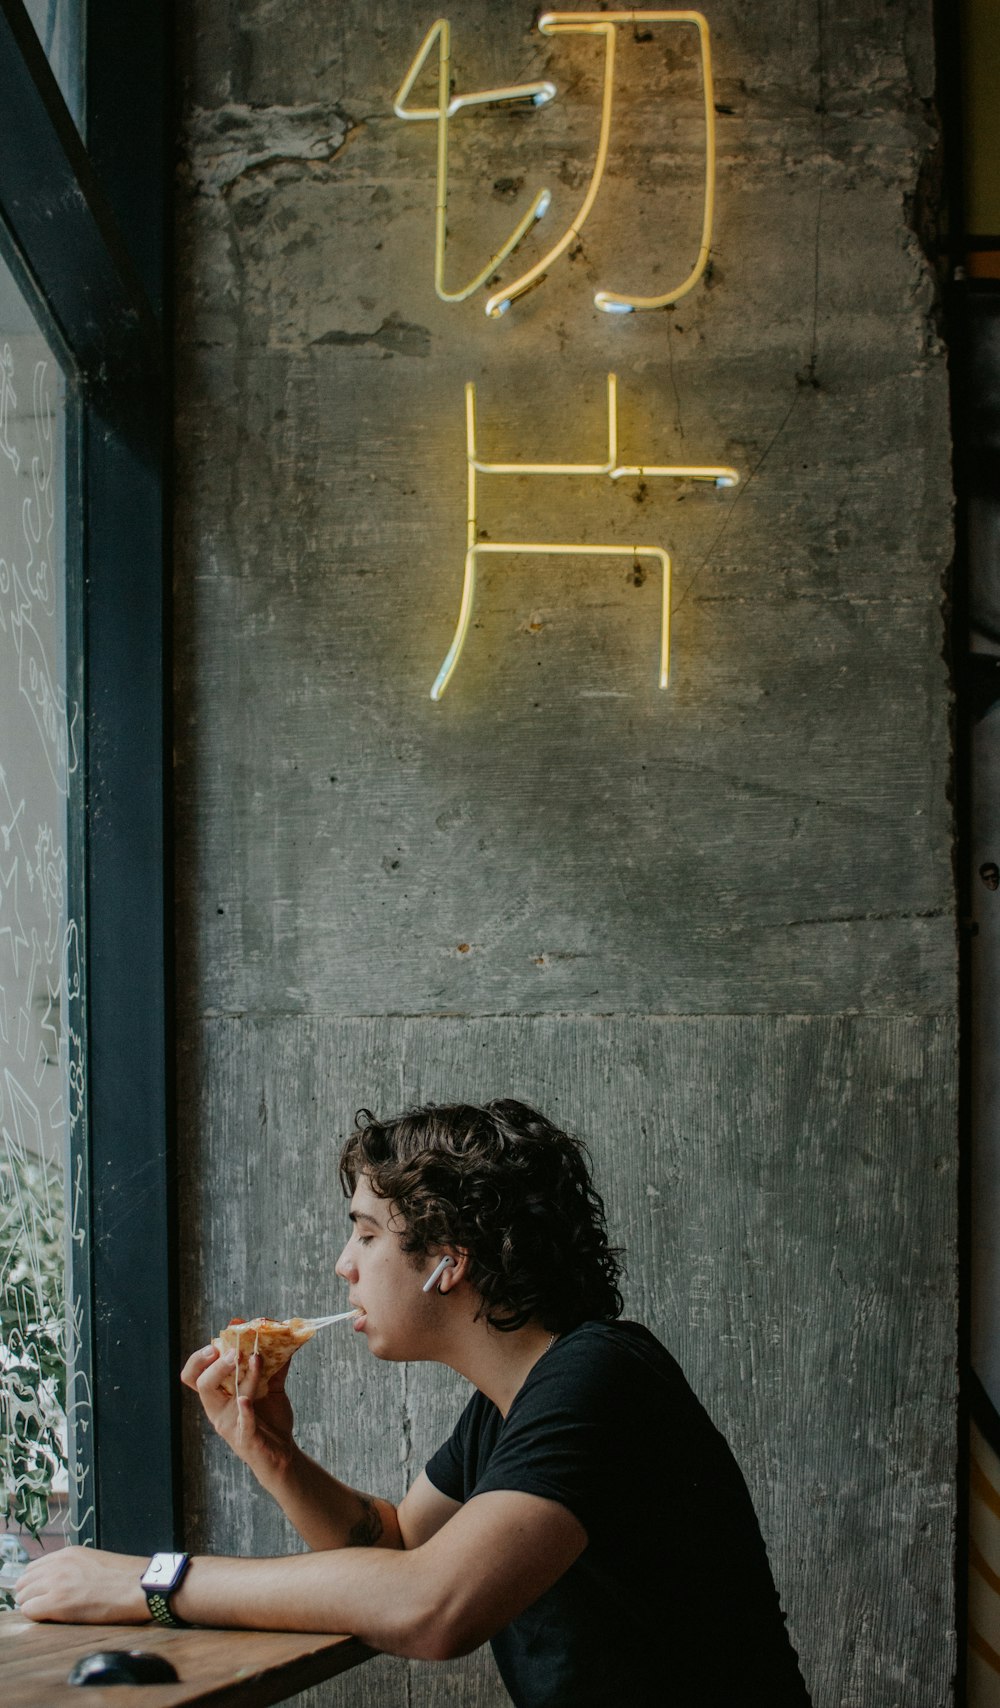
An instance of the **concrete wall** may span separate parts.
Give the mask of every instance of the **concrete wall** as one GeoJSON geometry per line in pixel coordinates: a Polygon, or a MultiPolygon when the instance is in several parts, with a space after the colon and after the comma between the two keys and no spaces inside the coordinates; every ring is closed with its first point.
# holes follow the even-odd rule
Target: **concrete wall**
{"type": "MultiPolygon", "coordinates": [[[[629,1266],[629,1305],[673,1348],[737,1451],[755,1495],[802,1662],[820,1708],[928,1708],[951,1700],[955,1314],[955,962],[942,583],[951,555],[946,374],[930,274],[913,221],[935,142],[930,4],[713,6],[720,188],[713,272],[674,311],[612,320],[592,308],[595,288],[661,290],[694,260],[699,220],[700,77],[691,30],[621,31],[618,114],[607,182],[576,251],[500,323],[432,293],[433,128],[394,120],[390,98],[434,13],[402,0],[188,0],[179,7],[184,103],[179,195],[178,793],[185,1312],[192,1345],[232,1312],[336,1309],[335,1257],[344,1231],[335,1156],[357,1104],[389,1111],[412,1099],[520,1093],[587,1136],[629,1266]],[[475,379],[487,458],[600,459],[609,368],[620,375],[622,449],[629,461],[732,462],[744,478],[734,493],[667,482],[484,480],[480,522],[490,536],[662,543],[675,557],[674,667],[668,691],[656,688],[659,587],[628,560],[496,560],[484,568],[474,630],[444,700],[428,698],[458,613],[465,534],[463,384],[475,379]]],[[[527,257],[574,215],[593,160],[600,61],[593,43],[540,39],[529,6],[458,0],[450,12],[459,90],[551,75],[561,96],[545,111],[466,115],[453,126],[450,277],[474,271],[544,182],[555,202],[527,257]]],[[[460,1384],[446,1372],[374,1365],[347,1336],[303,1354],[294,1387],[304,1441],[350,1480],[399,1497],[458,1409],[460,1384]]],[[[190,1543],[219,1551],[286,1549],[289,1533],[190,1418],[190,1543]]],[[[331,1703],[501,1703],[488,1656],[437,1669],[381,1659],[323,1695],[331,1703]]]]}
{"type": "MultiPolygon", "coordinates": [[[[990,1420],[1000,1409],[1000,1054],[996,1022],[1000,1003],[1000,896],[996,875],[1000,836],[1000,719],[996,705],[985,694],[971,733],[969,756],[970,827],[967,876],[971,926],[969,961],[971,1070],[970,1075],[969,1355],[974,1375],[982,1389],[970,1434],[969,1547],[969,1708],[1000,1708],[1000,1529],[1000,1482],[990,1420]]],[[[984,666],[1000,657],[1000,508],[994,472],[1000,435],[1000,305],[994,295],[974,293],[967,302],[968,375],[967,418],[963,423],[971,475],[968,508],[969,570],[969,613],[972,647],[984,666]]]]}

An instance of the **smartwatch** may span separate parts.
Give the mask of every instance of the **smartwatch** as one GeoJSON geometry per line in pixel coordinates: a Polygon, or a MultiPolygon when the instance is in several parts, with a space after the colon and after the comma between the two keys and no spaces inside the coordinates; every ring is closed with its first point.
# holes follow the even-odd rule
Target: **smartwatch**
{"type": "Polygon", "coordinates": [[[154,1554],[140,1580],[140,1584],[145,1593],[151,1618],[165,1626],[186,1629],[190,1623],[177,1617],[170,1608],[170,1596],[179,1588],[190,1563],[190,1554],[160,1552],[154,1554]]]}

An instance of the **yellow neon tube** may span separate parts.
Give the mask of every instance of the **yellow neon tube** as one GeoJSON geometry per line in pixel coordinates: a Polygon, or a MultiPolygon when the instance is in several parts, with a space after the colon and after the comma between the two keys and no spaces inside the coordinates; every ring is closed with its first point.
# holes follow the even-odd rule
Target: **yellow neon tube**
{"type": "Polygon", "coordinates": [[[671,565],[669,554],[659,546],[579,545],[526,542],[492,542],[473,545],[466,554],[462,602],[458,623],[451,645],[432,688],[430,698],[440,700],[456,667],[464,645],[470,621],[476,580],[476,560],[483,554],[537,555],[653,557],[660,562],[663,574],[662,588],[659,687],[664,690],[669,684],[671,565]]]}
{"type": "Polygon", "coordinates": [[[450,22],[442,17],[433,24],[421,44],[393,100],[393,111],[401,120],[437,122],[434,283],[437,296],[445,302],[460,302],[471,296],[510,255],[537,220],[545,216],[551,201],[550,191],[542,189],[506,241],[479,273],[459,291],[447,291],[444,280],[447,233],[448,159],[448,124],[457,112],[475,105],[526,99],[536,106],[545,104],[556,95],[556,87],[549,80],[451,96],[450,22]],[[438,102],[435,108],[409,108],[404,104],[436,41],[438,46],[438,102]]]}
{"type": "Polygon", "coordinates": [[[662,477],[710,481],[719,487],[733,487],[739,483],[739,475],[735,469],[724,465],[626,465],[618,462],[617,380],[614,373],[607,375],[608,423],[608,459],[603,464],[567,463],[488,462],[478,458],[475,434],[475,387],[471,381],[466,386],[467,412],[471,392],[472,428],[471,437],[467,435],[467,455],[473,468],[481,473],[494,474],[583,475],[607,475],[615,481],[625,477],[662,477]]]}
{"type": "Polygon", "coordinates": [[[705,16],[697,11],[628,9],[603,12],[548,12],[541,16],[537,24],[542,34],[583,33],[604,35],[606,48],[600,133],[596,164],[583,205],[562,239],[537,264],[506,289],[493,295],[486,304],[486,313],[494,318],[506,312],[515,299],[536,283],[580,231],[593,206],[605,169],[612,114],[615,28],[619,23],[691,23],[698,29],[702,60],[706,139],[706,167],[701,240],[697,260],[687,277],[677,286],[658,296],[641,296],[605,291],[595,293],[594,304],[607,313],[623,313],[670,306],[688,293],[703,274],[709,258],[714,212],[716,148],[714,99],[709,28],[705,16]]]}
{"type": "Polygon", "coordinates": [[[662,477],[681,478],[713,482],[718,488],[736,487],[740,479],[736,470],[725,466],[695,465],[635,465],[631,466],[619,465],[610,472],[610,479],[617,480],[623,477],[662,477]]]}
{"type": "Polygon", "coordinates": [[[477,426],[476,407],[476,393],[474,383],[468,382],[465,389],[466,403],[466,450],[467,472],[467,549],[474,547],[477,540],[477,491],[476,474],[478,466],[475,459],[477,426]]]}
{"type": "Polygon", "coordinates": [[[454,637],[444,662],[431,689],[431,698],[436,701],[440,699],[455,668],[464,645],[470,621],[476,585],[477,537],[478,533],[477,513],[476,446],[477,421],[476,412],[476,393],[474,383],[468,382],[465,388],[466,416],[467,508],[467,546],[465,558],[462,596],[459,616],[454,637]]]}
{"type": "Polygon", "coordinates": [[[653,309],[668,306],[685,296],[703,274],[709,258],[714,212],[716,145],[714,96],[709,27],[704,15],[696,11],[623,9],[603,12],[554,12],[544,14],[539,20],[539,29],[547,35],[557,29],[600,22],[656,24],[661,23],[691,23],[698,29],[702,60],[704,106],[706,130],[706,168],[702,231],[699,252],[694,268],[680,285],[661,295],[653,296],[633,296],[600,290],[594,297],[595,305],[607,312],[627,313],[637,309],[653,309]]]}
{"type": "Polygon", "coordinates": [[[649,556],[659,560],[663,571],[659,686],[666,689],[669,681],[671,560],[666,550],[650,545],[629,546],[531,542],[478,542],[477,474],[531,474],[606,475],[615,480],[628,476],[651,476],[711,480],[720,487],[737,485],[739,477],[733,468],[710,465],[624,465],[618,462],[617,375],[607,374],[608,423],[608,458],[604,464],[535,463],[488,463],[478,458],[476,391],[474,382],[467,382],[465,389],[466,419],[467,511],[466,547],[461,605],[454,637],[431,690],[431,699],[439,701],[461,657],[471,620],[477,580],[478,558],[483,555],[649,556]]]}
{"type": "Polygon", "coordinates": [[[583,33],[603,37],[605,42],[605,62],[600,131],[595,166],[583,203],[573,221],[561,238],[544,257],[512,284],[489,298],[484,306],[487,317],[496,318],[506,313],[513,302],[543,277],[551,263],[555,261],[578,235],[591,211],[604,173],[610,132],[613,92],[613,75],[615,51],[615,24],[605,22],[602,14],[587,14],[588,22],[577,25],[554,20],[574,18],[576,14],[547,14],[539,20],[539,28],[546,34],[561,32],[583,33]]]}

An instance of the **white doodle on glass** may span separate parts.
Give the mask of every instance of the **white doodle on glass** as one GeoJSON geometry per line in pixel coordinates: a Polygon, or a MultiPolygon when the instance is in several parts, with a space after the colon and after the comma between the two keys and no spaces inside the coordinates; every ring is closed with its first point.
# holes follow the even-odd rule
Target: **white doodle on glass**
{"type": "Polygon", "coordinates": [[[76,770],[76,707],[67,717],[67,698],[63,689],[53,677],[42,641],[31,615],[32,607],[16,569],[13,576],[15,596],[12,609],[14,642],[18,655],[18,681],[21,694],[26,698],[44,747],[46,758],[57,786],[63,795],[68,793],[69,776],[76,770]]]}
{"type": "MultiPolygon", "coordinates": [[[[3,764],[0,761],[0,792],[9,815],[5,820],[0,816],[0,840],[5,853],[10,852],[12,833],[17,830],[20,849],[26,864],[28,864],[27,851],[18,825],[25,811],[25,802],[23,798],[15,808],[3,764]]],[[[5,566],[4,561],[0,558],[0,577],[5,566]]],[[[0,579],[0,594],[3,590],[3,583],[0,579]]]]}
{"type": "MultiPolygon", "coordinates": [[[[69,913],[67,811],[72,780],[78,769],[80,712],[67,687],[62,502],[65,460],[59,374],[38,333],[25,330],[22,310],[19,333],[0,331],[0,1527],[86,1539],[93,1517],[86,1448],[93,1403],[83,1350],[87,1319],[82,1292],[67,1278],[66,1253],[85,1248],[86,1170],[80,1139],[84,1109],[83,992],[79,930],[69,913]]],[[[8,286],[0,264],[0,316],[8,286]]]]}
{"type": "Polygon", "coordinates": [[[23,501],[23,527],[28,550],[25,578],[30,594],[49,616],[54,610],[55,590],[51,572],[51,551],[55,517],[52,478],[53,429],[51,404],[45,384],[47,363],[36,363],[33,384],[34,410],[37,450],[31,459],[32,491],[23,501]]]}
{"type": "Polygon", "coordinates": [[[30,948],[30,941],[25,932],[18,906],[19,866],[15,859],[5,873],[0,867],[0,952],[6,947],[13,970],[14,979],[19,981],[22,953],[30,948]]]}
{"type": "Polygon", "coordinates": [[[20,452],[10,441],[10,410],[16,408],[17,398],[12,382],[13,370],[13,357],[9,343],[5,342],[0,353],[0,453],[4,454],[12,464],[15,475],[20,469],[20,452]]]}

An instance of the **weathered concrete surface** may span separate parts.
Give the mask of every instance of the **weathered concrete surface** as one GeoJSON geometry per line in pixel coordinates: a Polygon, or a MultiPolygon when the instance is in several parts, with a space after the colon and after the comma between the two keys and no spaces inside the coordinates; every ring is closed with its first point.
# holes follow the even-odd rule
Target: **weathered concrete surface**
{"type": "MultiPolygon", "coordinates": [[[[611,321],[591,306],[596,287],[655,289],[691,264],[700,217],[700,83],[690,32],[621,32],[620,93],[607,181],[577,252],[498,324],[485,321],[480,299],[447,308],[432,291],[433,128],[395,121],[389,99],[433,14],[406,2],[190,0],[178,10],[185,97],[179,187],[178,822],[188,1316],[193,1336],[281,1276],[280,1309],[335,1251],[328,1207],[312,1199],[355,1105],[517,1088],[594,1137],[604,1186],[633,1252],[633,1307],[669,1338],[747,1464],[819,1705],[929,1708],[948,1699],[953,1334],[954,930],[942,585],[951,556],[946,377],[930,275],[914,225],[934,142],[930,5],[860,0],[848,16],[780,1],[712,8],[720,166],[714,271],[674,312],[611,321]],[[485,456],[580,460],[602,453],[607,371],[619,373],[622,449],[631,461],[732,461],[744,478],[734,493],[671,484],[482,479],[480,523],[491,535],[664,544],[676,563],[673,676],[657,690],[658,586],[614,559],[487,563],[466,653],[441,704],[427,698],[457,618],[464,537],[463,384],[475,379],[485,456]],[[277,1232],[262,1248],[257,1205],[284,1194],[277,1232]]],[[[449,279],[474,270],[543,182],[555,200],[525,265],[580,204],[594,148],[599,61],[593,45],[532,35],[530,7],[461,0],[450,11],[458,88],[552,76],[561,98],[543,112],[467,116],[453,127],[449,279]]],[[[399,1488],[450,1417],[455,1395],[425,1372],[356,1370],[350,1347],[302,1369],[302,1426],[362,1483],[399,1488]],[[352,1421],[358,1381],[392,1423],[363,1449],[352,1421]]],[[[213,1547],[285,1545],[272,1520],[192,1437],[191,1498],[199,1539],[213,1547]]],[[[329,1699],[500,1702],[490,1670],[473,1660],[436,1672],[383,1661],[329,1699]]]]}
{"type": "MultiPolygon", "coordinates": [[[[698,150],[656,151],[659,114],[700,136],[693,59],[679,100],[664,105],[668,62],[644,102],[619,104],[624,146],[585,234],[587,257],[563,265],[500,324],[484,321],[479,300],[449,308],[429,288],[433,136],[384,115],[391,86],[420,32],[407,7],[365,85],[366,30],[352,23],[353,83],[317,76],[303,113],[232,100],[192,116],[181,202],[186,268],[181,361],[183,764],[192,766],[196,839],[226,843],[227,860],[203,859],[184,932],[193,956],[185,1008],[361,1012],[597,1008],[928,1011],[950,1001],[953,954],[939,583],[948,559],[945,371],[930,320],[930,279],[902,216],[930,133],[888,36],[880,59],[873,25],[867,96],[828,55],[826,81],[742,89],[763,70],[717,25],[721,166],[715,278],[669,315],[610,321],[590,305],[595,285],[627,283],[589,258],[636,257],[630,167],[657,208],[645,229],[697,231],[698,150]],[[603,444],[606,370],[621,370],[622,447],[638,459],[721,458],[745,476],[736,493],[660,484],[482,480],[481,523],[493,535],[664,542],[675,558],[674,677],[666,694],[656,690],[658,586],[617,562],[514,559],[484,566],[473,634],[444,702],[426,698],[457,619],[464,545],[463,383],[476,378],[487,455],[581,458],[603,444]]],[[[559,143],[586,172],[596,90],[582,76],[579,95],[536,119],[558,129],[550,160],[521,114],[486,145],[474,120],[454,126],[456,173],[554,183],[553,233],[575,204],[559,202],[559,143]]],[[[497,79],[517,42],[519,76],[558,68],[505,19],[466,10],[454,22],[463,86],[497,79]]],[[[271,18],[278,64],[287,44],[273,8],[244,16],[252,41],[271,18]]],[[[487,207],[496,240],[513,220],[508,196],[487,207]]],[[[622,52],[638,83],[655,43],[622,52]]],[[[453,225],[486,244],[467,210],[453,225]]]]}
{"type": "MultiPolygon", "coordinates": [[[[427,698],[458,613],[463,545],[461,449],[451,445],[452,515],[434,516],[438,449],[397,424],[433,418],[397,361],[369,363],[370,380],[346,372],[366,359],[352,352],[294,364],[212,358],[200,366],[203,387],[232,401],[232,420],[202,406],[184,452],[217,485],[193,513],[189,581],[178,590],[189,649],[182,751],[199,804],[189,826],[201,882],[184,896],[194,983],[183,990],[185,1008],[299,1012],[645,1010],[933,1011],[949,998],[953,947],[939,591],[916,554],[893,561],[866,535],[852,469],[859,443],[840,441],[811,392],[799,405],[813,428],[772,448],[773,469],[741,496],[727,533],[712,491],[643,506],[643,539],[658,539],[665,505],[678,568],[672,687],[656,689],[659,590],[653,575],[639,588],[619,565],[565,569],[525,559],[483,571],[476,626],[444,701],[427,698]],[[814,516],[797,518],[785,483],[799,484],[801,451],[817,467],[814,516]],[[268,444],[255,400],[286,415],[268,444]],[[825,543],[844,523],[853,537],[850,553],[825,543]],[[849,493],[839,515],[827,484],[849,493]]],[[[859,441],[895,468],[895,479],[861,477],[880,530],[885,490],[901,490],[926,418],[888,417],[909,443],[897,451],[866,430],[859,441]]],[[[458,370],[444,392],[458,440],[463,378],[458,370]]]]}

